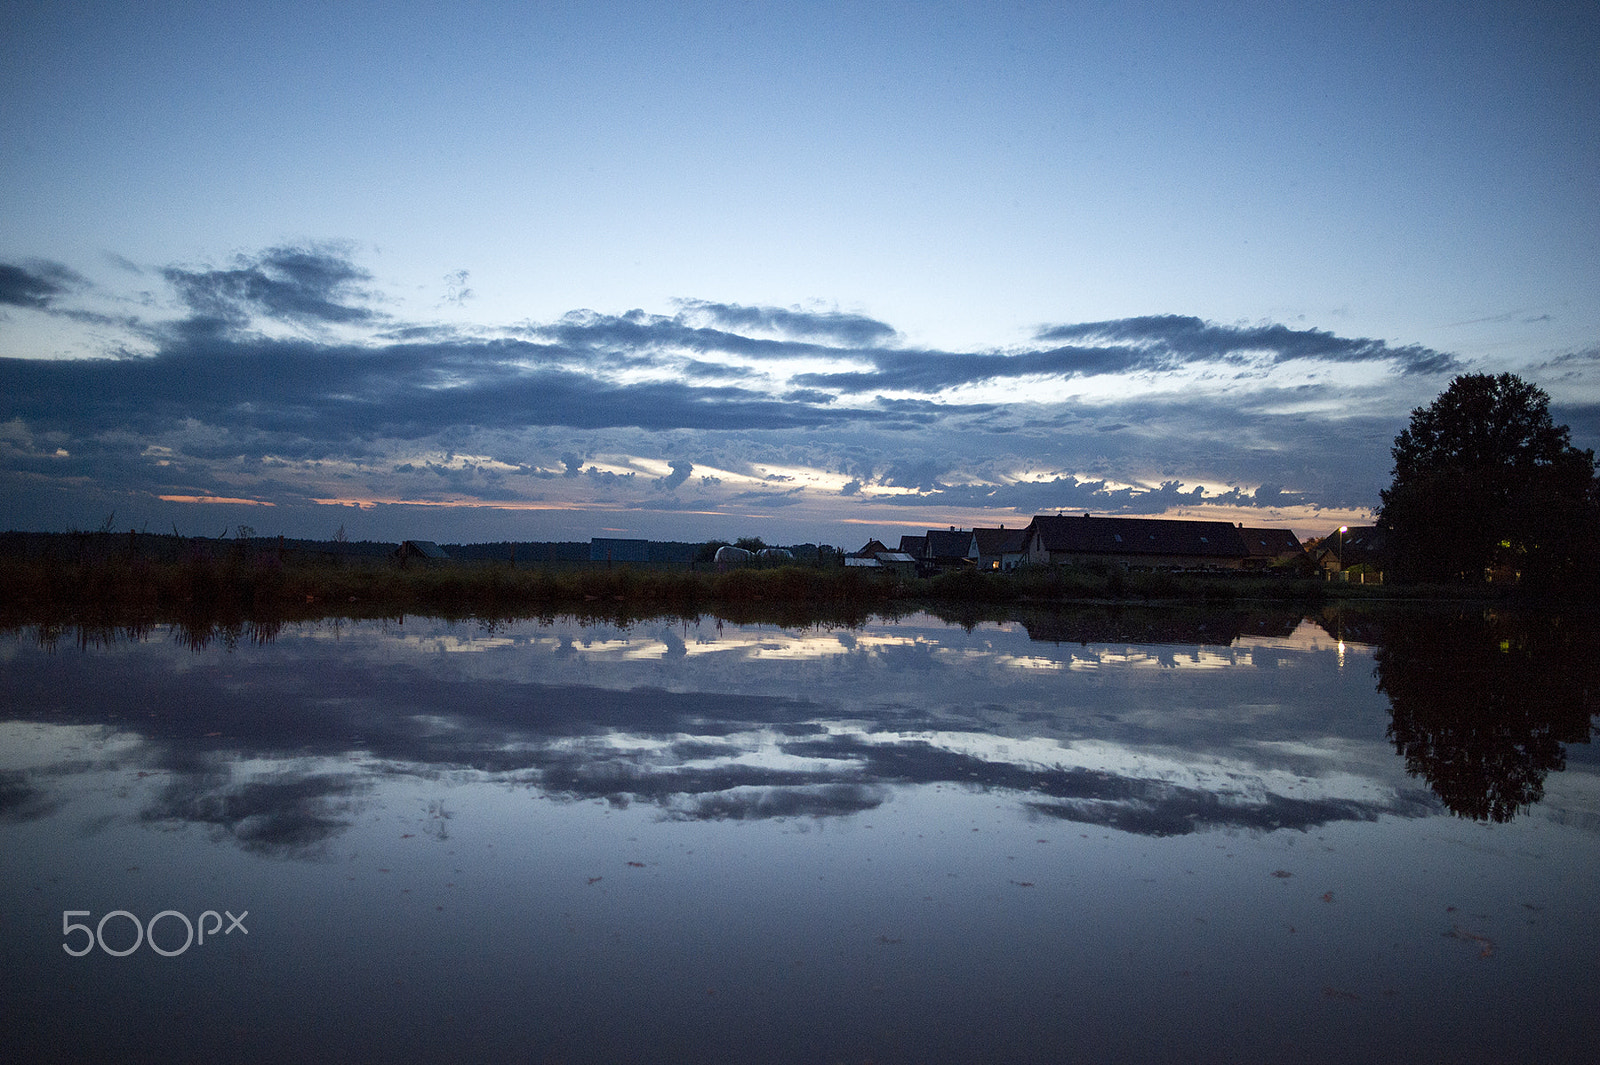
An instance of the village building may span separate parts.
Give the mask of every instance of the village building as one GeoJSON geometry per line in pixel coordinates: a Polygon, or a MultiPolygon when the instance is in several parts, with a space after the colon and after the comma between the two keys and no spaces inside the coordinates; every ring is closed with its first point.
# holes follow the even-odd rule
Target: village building
{"type": "Polygon", "coordinates": [[[1027,553],[1030,564],[1108,564],[1131,570],[1142,569],[1190,570],[1194,569],[1243,570],[1250,556],[1241,528],[1227,522],[1057,515],[1035,517],[1027,532],[1027,553]]]}
{"type": "Polygon", "coordinates": [[[1002,526],[996,529],[975,528],[972,532],[967,554],[980,571],[991,571],[1008,572],[1027,562],[1027,541],[1028,527],[1009,529],[1002,526]]]}
{"type": "Polygon", "coordinates": [[[1292,530],[1264,528],[1240,528],[1249,555],[1243,568],[1256,571],[1285,570],[1301,575],[1308,575],[1313,568],[1310,558],[1292,530]]]}
{"type": "Polygon", "coordinates": [[[925,536],[925,549],[921,560],[931,567],[942,569],[970,565],[969,550],[971,543],[971,532],[967,530],[958,530],[953,527],[948,530],[928,530],[925,536]]]}
{"type": "Polygon", "coordinates": [[[914,559],[921,559],[925,556],[927,548],[927,535],[902,535],[899,546],[899,552],[907,554],[914,559]]]}
{"type": "Polygon", "coordinates": [[[451,557],[433,541],[405,540],[393,553],[393,557],[404,563],[414,559],[426,561],[448,561],[451,557]]]}
{"type": "Polygon", "coordinates": [[[1347,526],[1331,532],[1319,542],[1310,555],[1313,564],[1331,579],[1354,581],[1360,583],[1382,583],[1386,545],[1386,532],[1377,526],[1347,526]]]}

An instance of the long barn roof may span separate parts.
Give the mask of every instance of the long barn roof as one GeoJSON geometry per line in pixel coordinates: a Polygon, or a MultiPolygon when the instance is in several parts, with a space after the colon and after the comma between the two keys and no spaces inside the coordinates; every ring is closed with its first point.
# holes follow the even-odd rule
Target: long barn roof
{"type": "Polygon", "coordinates": [[[1134,554],[1226,558],[1242,558],[1249,554],[1240,529],[1228,522],[1081,516],[1037,516],[1032,527],[1047,551],[1080,554],[1134,554]]]}

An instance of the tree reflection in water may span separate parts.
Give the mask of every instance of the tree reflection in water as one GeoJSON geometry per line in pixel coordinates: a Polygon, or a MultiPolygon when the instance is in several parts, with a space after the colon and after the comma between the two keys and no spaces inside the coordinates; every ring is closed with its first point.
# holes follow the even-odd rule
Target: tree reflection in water
{"type": "Polygon", "coordinates": [[[1555,617],[1515,616],[1487,611],[1440,616],[1415,614],[1383,625],[1376,656],[1377,688],[1391,700],[1392,721],[1387,733],[1411,774],[1424,778],[1450,811],[1462,818],[1506,823],[1543,799],[1546,774],[1565,767],[1567,744],[1589,742],[1592,716],[1600,709],[1600,632],[1592,621],[1555,617]]]}

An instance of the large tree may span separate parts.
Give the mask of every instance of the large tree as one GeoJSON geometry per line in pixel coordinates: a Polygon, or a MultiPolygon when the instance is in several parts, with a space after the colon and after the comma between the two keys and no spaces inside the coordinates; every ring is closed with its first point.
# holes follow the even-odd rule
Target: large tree
{"type": "Polygon", "coordinates": [[[1392,570],[1399,580],[1485,580],[1490,573],[1514,574],[1530,585],[1555,589],[1594,580],[1600,523],[1600,488],[1592,451],[1580,451],[1570,443],[1568,428],[1552,422],[1547,393],[1511,374],[1459,375],[1430,406],[1412,411],[1410,426],[1395,439],[1393,483],[1382,495],[1379,523],[1387,531],[1392,570]]]}

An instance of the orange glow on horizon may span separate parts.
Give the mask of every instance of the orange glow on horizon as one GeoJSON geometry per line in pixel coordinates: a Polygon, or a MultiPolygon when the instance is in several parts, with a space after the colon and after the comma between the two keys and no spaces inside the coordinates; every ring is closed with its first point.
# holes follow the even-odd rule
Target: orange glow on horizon
{"type": "MultiPolygon", "coordinates": [[[[429,500],[389,497],[359,498],[312,498],[312,502],[321,505],[352,506],[365,510],[381,505],[516,511],[551,511],[625,513],[646,511],[652,508],[602,503],[588,503],[580,504],[542,501],[488,501],[463,499],[441,500],[429,500]]],[[[685,510],[672,513],[716,517],[730,516],[725,511],[689,511],[685,510]]]]}
{"type": "Polygon", "coordinates": [[[429,500],[392,497],[375,497],[371,498],[313,498],[312,502],[321,505],[354,506],[360,509],[370,509],[380,505],[452,508],[479,508],[509,510],[528,510],[532,511],[555,510],[605,509],[601,508],[585,508],[568,504],[537,501],[523,502],[487,502],[476,500],[429,500]]]}
{"type": "Polygon", "coordinates": [[[189,503],[225,504],[273,507],[275,503],[267,501],[244,498],[227,497],[204,495],[161,495],[157,497],[164,501],[189,503]]]}

